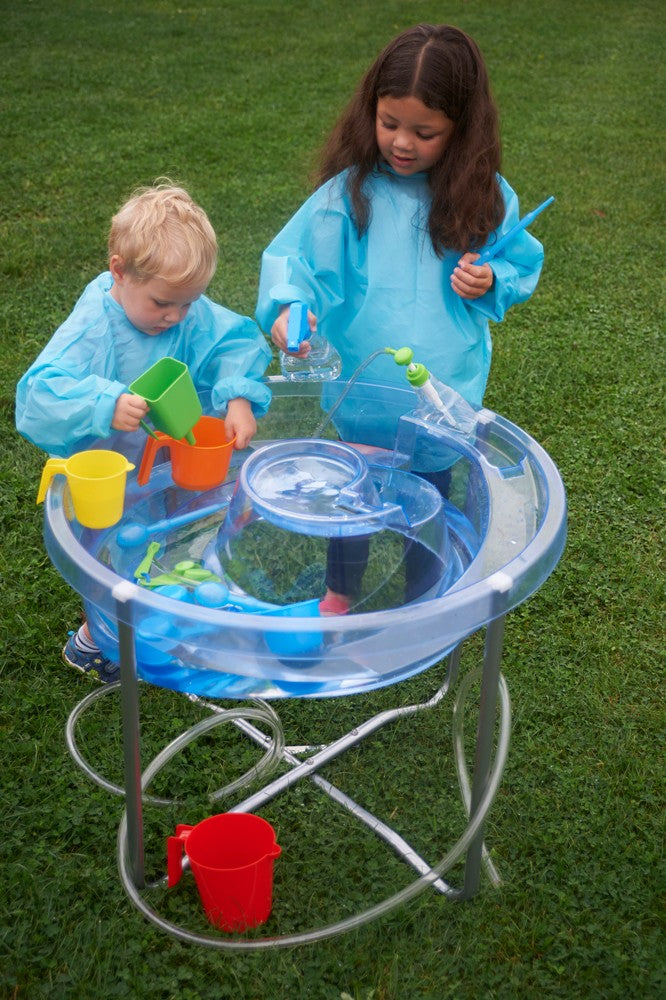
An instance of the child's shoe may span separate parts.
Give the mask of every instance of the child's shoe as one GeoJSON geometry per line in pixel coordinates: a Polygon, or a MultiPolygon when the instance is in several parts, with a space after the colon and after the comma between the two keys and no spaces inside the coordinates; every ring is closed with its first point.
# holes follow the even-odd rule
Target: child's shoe
{"type": "Polygon", "coordinates": [[[350,605],[350,601],[346,596],[329,591],[319,603],[319,613],[323,616],[346,615],[349,611],[350,605]]]}
{"type": "Polygon", "coordinates": [[[90,678],[106,684],[114,683],[120,680],[120,667],[104,657],[99,649],[88,651],[83,651],[76,646],[76,632],[70,632],[67,642],[62,652],[62,657],[64,662],[90,678]]]}

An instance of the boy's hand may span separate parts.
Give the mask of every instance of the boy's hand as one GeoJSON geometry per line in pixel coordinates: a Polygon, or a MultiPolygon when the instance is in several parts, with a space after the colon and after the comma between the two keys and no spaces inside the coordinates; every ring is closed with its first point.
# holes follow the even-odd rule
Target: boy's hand
{"type": "Polygon", "coordinates": [[[125,393],[119,396],[116,403],[111,425],[114,430],[134,432],[139,428],[140,422],[147,414],[149,407],[145,400],[141,396],[125,393]]]}
{"type": "MultiPolygon", "coordinates": [[[[289,305],[285,305],[281,309],[280,313],[273,325],[271,329],[271,337],[276,346],[282,351],[287,353],[292,357],[305,358],[310,353],[311,347],[309,340],[302,341],[298,351],[287,351],[287,334],[289,315],[289,305]]],[[[317,322],[315,315],[308,309],[308,323],[312,333],[316,332],[317,322]]]]}
{"type": "Polygon", "coordinates": [[[242,397],[229,400],[225,422],[225,429],[228,441],[236,437],[234,448],[242,451],[249,444],[257,429],[257,424],[249,401],[242,397]]]}
{"type": "Polygon", "coordinates": [[[468,252],[460,259],[451,276],[451,287],[455,293],[464,299],[475,299],[480,297],[488,291],[492,286],[494,278],[494,274],[489,264],[484,264],[475,267],[474,262],[479,258],[479,254],[468,252]]]}

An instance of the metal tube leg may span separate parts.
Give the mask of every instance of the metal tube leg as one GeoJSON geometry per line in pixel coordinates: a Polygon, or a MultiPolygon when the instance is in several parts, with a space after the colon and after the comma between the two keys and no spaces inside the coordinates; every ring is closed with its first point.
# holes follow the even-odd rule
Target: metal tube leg
{"type": "MultiPolygon", "coordinates": [[[[471,795],[471,806],[470,817],[474,816],[487,785],[491,764],[497,700],[504,630],[504,614],[489,623],[486,634],[474,771],[471,795]]],[[[475,839],[470,846],[467,853],[462,897],[466,899],[475,895],[479,888],[484,831],[482,826],[475,839]]]]}
{"type": "MultiPolygon", "coordinates": [[[[123,621],[127,614],[127,607],[122,594],[116,594],[117,603],[123,605],[122,613],[117,616],[119,637],[122,721],[126,810],[128,838],[128,866],[136,888],[143,888],[145,884],[140,747],[139,700],[133,625],[123,621]]],[[[122,585],[116,589],[122,590],[122,585]]]]}

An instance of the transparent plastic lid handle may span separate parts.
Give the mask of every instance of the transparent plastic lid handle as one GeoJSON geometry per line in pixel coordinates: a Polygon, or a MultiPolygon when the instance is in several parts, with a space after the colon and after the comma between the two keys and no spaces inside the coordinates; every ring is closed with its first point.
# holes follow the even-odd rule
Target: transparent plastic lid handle
{"type": "Polygon", "coordinates": [[[384,521],[389,525],[404,527],[410,527],[410,521],[401,505],[393,503],[381,503],[375,506],[363,500],[355,490],[343,488],[339,493],[335,506],[344,511],[360,515],[364,515],[384,521]]]}

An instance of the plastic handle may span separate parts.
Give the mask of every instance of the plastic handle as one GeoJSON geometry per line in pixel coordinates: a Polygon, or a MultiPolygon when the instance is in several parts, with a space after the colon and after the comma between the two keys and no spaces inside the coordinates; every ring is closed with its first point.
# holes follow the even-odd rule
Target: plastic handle
{"type": "Polygon", "coordinates": [[[228,506],[229,501],[225,500],[224,502],[197,509],[180,515],[153,523],[150,527],[150,531],[153,533],[167,529],[183,526],[218,512],[228,506]]]}
{"type": "Polygon", "coordinates": [[[151,542],[148,546],[146,554],[144,558],[136,568],[134,572],[134,578],[138,579],[143,576],[147,576],[151,568],[154,559],[161,547],[161,543],[157,542],[151,542]]]}
{"type": "Polygon", "coordinates": [[[153,466],[157,451],[163,447],[169,447],[171,439],[166,434],[151,432],[151,437],[146,443],[144,450],[137,477],[137,481],[138,485],[143,486],[148,483],[153,466]]]}
{"type": "Polygon", "coordinates": [[[351,513],[361,515],[366,515],[370,518],[384,520],[389,524],[404,526],[409,526],[409,521],[403,509],[399,504],[383,503],[376,506],[363,501],[355,491],[343,488],[339,493],[335,506],[351,513]]]}
{"type": "Polygon", "coordinates": [[[144,421],[140,419],[140,425],[146,432],[150,437],[157,439],[157,435],[155,431],[144,421]]]}
{"type": "Polygon", "coordinates": [[[287,334],[287,350],[293,352],[298,351],[300,344],[305,340],[309,339],[311,333],[308,322],[308,308],[303,302],[293,302],[289,308],[289,314],[287,334]]]}
{"type": "Polygon", "coordinates": [[[169,836],[167,840],[167,863],[168,887],[172,887],[180,881],[183,873],[183,853],[185,848],[185,844],[191,831],[194,827],[186,825],[176,825],[176,836],[169,836]]]}
{"type": "Polygon", "coordinates": [[[529,226],[539,214],[555,200],[554,196],[551,196],[531,212],[526,215],[491,247],[485,249],[480,255],[477,261],[474,262],[476,266],[483,264],[495,257],[498,252],[514,239],[517,234],[529,226]]]}
{"type": "Polygon", "coordinates": [[[40,504],[45,499],[46,493],[53,477],[57,474],[66,474],[66,459],[61,459],[53,458],[47,460],[42,472],[36,504],[40,504]]]}

